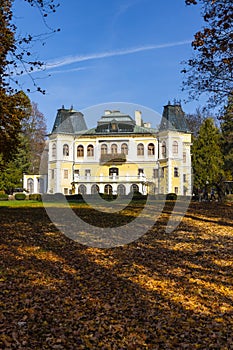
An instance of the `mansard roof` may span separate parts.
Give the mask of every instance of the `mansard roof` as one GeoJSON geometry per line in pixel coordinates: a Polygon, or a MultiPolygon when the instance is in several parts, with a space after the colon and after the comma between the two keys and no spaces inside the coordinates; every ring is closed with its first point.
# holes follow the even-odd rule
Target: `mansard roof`
{"type": "Polygon", "coordinates": [[[162,118],[159,129],[162,130],[172,130],[184,132],[190,132],[185,116],[185,114],[182,109],[181,105],[177,103],[173,105],[169,104],[164,106],[164,108],[162,118]]]}
{"type": "Polygon", "coordinates": [[[57,114],[52,131],[52,133],[64,133],[73,134],[78,133],[82,131],[87,130],[87,126],[85,121],[84,116],[82,113],[77,111],[72,108],[68,110],[63,107],[60,109],[58,109],[57,114]]]}

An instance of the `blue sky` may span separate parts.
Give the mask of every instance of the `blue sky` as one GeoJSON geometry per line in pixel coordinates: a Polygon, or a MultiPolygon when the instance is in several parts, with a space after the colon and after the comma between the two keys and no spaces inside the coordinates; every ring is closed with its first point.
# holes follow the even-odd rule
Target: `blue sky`
{"type": "MultiPolygon", "coordinates": [[[[185,104],[183,100],[187,98],[187,92],[181,92],[182,75],[180,72],[183,66],[181,62],[190,58],[193,53],[191,42],[194,35],[203,25],[199,7],[195,6],[186,6],[183,0],[61,0],[57,12],[47,18],[47,24],[53,28],[61,28],[60,32],[49,37],[44,46],[39,42],[30,50],[46,63],[46,69],[42,72],[35,72],[33,76],[37,79],[41,87],[47,91],[45,96],[38,93],[30,93],[30,99],[37,103],[40,111],[45,115],[49,132],[51,130],[57,110],[63,105],[69,109],[71,105],[78,110],[82,110],[94,105],[110,102],[122,102],[142,105],[161,113],[165,104],[170,100],[177,99],[182,101],[183,110],[187,113],[194,112],[196,108],[202,104],[200,100],[185,104]]],[[[30,7],[22,0],[15,0],[15,19],[19,28],[24,32],[36,34],[47,31],[37,10],[30,7]]],[[[93,116],[86,120],[89,127],[93,127],[101,115],[93,116]]],[[[25,75],[20,78],[25,90],[30,83],[29,78],[25,75]]],[[[149,115],[144,118],[154,124],[149,115]]]]}

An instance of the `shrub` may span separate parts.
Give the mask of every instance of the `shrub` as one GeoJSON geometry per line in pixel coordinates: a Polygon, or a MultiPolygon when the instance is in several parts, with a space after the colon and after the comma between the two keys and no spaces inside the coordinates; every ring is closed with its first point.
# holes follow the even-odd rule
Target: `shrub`
{"type": "Polygon", "coordinates": [[[30,194],[29,196],[29,200],[40,201],[42,201],[42,197],[41,194],[30,194]]]}
{"type": "Polygon", "coordinates": [[[8,200],[8,195],[4,193],[0,193],[0,199],[1,201],[8,200]]]}
{"type": "Polygon", "coordinates": [[[166,200],[176,200],[177,198],[177,194],[175,193],[168,193],[166,196],[166,200]]]}
{"type": "Polygon", "coordinates": [[[75,194],[71,195],[66,195],[65,197],[67,201],[82,201],[83,199],[82,195],[80,194],[75,194]]]}
{"type": "Polygon", "coordinates": [[[26,196],[24,193],[16,193],[15,195],[15,199],[18,200],[25,200],[26,196]]]}

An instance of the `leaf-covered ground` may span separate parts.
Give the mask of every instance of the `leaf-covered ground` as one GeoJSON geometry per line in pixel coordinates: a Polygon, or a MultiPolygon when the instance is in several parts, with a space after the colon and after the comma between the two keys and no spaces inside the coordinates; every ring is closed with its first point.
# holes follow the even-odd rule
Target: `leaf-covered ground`
{"type": "MultiPolygon", "coordinates": [[[[69,350],[90,349],[153,349],[216,349],[224,350],[233,349],[233,206],[229,204],[209,203],[192,203],[185,217],[177,229],[171,233],[165,233],[165,225],[172,207],[167,205],[162,216],[150,231],[136,242],[120,247],[105,249],[90,248],[72,241],[58,231],[49,219],[43,207],[28,208],[0,207],[0,255],[1,266],[0,289],[1,298],[0,333],[0,349],[30,350],[59,349],[69,350]]],[[[83,218],[93,218],[94,213],[85,206],[80,206],[77,210],[83,218]]],[[[100,214],[95,220],[106,223],[106,218],[100,214]]],[[[125,220],[111,214],[109,220],[125,220]]],[[[132,208],[132,217],[137,212],[138,208],[132,208]]]]}

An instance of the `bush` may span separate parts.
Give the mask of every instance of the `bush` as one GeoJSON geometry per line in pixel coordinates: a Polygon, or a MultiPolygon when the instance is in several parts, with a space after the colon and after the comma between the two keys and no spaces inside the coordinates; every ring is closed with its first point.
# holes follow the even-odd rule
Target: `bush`
{"type": "Polygon", "coordinates": [[[41,194],[30,194],[29,196],[29,200],[40,201],[42,201],[42,197],[41,194]]]}
{"type": "Polygon", "coordinates": [[[1,201],[8,200],[8,195],[4,193],[0,193],[0,199],[1,201]]]}
{"type": "Polygon", "coordinates": [[[66,195],[65,197],[67,201],[82,201],[83,199],[82,195],[80,194],[75,194],[71,195],[66,195]]]}
{"type": "Polygon", "coordinates": [[[166,200],[177,200],[177,194],[175,193],[168,193],[166,196],[166,200]]]}
{"type": "Polygon", "coordinates": [[[18,200],[25,200],[26,196],[24,193],[16,193],[15,195],[15,199],[18,200]]]}

